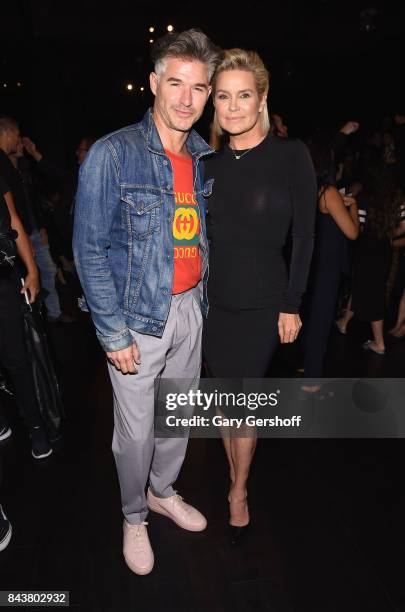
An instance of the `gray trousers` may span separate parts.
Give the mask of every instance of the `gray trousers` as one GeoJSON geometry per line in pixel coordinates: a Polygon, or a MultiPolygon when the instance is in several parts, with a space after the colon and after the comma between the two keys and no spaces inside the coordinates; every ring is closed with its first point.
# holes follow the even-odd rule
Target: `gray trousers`
{"type": "Polygon", "coordinates": [[[196,287],[186,292],[172,296],[170,311],[162,339],[130,330],[140,351],[141,363],[138,367],[138,374],[123,374],[110,364],[108,366],[113,389],[114,403],[114,432],[112,446],[120,484],[123,513],[128,523],[134,524],[142,522],[146,518],[148,511],[146,503],[145,489],[149,476],[149,484],[153,493],[160,497],[168,497],[174,494],[173,485],[177,478],[185,456],[188,438],[154,438],[154,379],[159,377],[168,378],[184,378],[194,380],[200,376],[202,319],[200,304],[199,289],[196,287]]]}

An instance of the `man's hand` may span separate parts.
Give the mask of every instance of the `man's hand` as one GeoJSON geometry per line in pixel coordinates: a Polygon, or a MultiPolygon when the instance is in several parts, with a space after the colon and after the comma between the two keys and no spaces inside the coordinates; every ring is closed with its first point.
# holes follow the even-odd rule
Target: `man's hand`
{"type": "Polygon", "coordinates": [[[291,343],[295,341],[302,326],[302,323],[299,314],[280,313],[279,316],[278,325],[280,340],[281,343],[291,343]]]}
{"type": "Polygon", "coordinates": [[[38,162],[42,159],[42,155],[38,150],[36,146],[31,140],[31,139],[27,137],[23,137],[22,140],[23,145],[28,154],[30,155],[38,162]]]}
{"type": "Polygon", "coordinates": [[[346,135],[349,135],[356,132],[359,129],[360,125],[358,122],[352,121],[348,121],[339,131],[346,135]]]}
{"type": "Polygon", "coordinates": [[[129,373],[134,374],[138,373],[138,370],[135,366],[135,364],[140,365],[141,361],[140,356],[140,352],[138,348],[135,343],[132,346],[116,351],[106,353],[108,359],[111,364],[115,366],[115,368],[125,374],[129,373]]]}
{"type": "Polygon", "coordinates": [[[30,304],[34,302],[40,290],[39,276],[37,272],[32,272],[27,275],[24,281],[24,285],[22,286],[21,293],[27,291],[29,302],[30,304]]]}

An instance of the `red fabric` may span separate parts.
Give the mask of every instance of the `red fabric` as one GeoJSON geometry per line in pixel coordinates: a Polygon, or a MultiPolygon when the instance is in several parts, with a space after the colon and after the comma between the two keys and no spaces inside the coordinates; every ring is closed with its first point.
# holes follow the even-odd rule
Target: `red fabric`
{"type": "Polygon", "coordinates": [[[175,213],[173,225],[174,249],[174,265],[173,294],[181,293],[197,285],[201,278],[201,259],[199,249],[200,222],[198,206],[193,189],[193,170],[191,158],[178,156],[166,150],[168,156],[172,164],[174,180],[175,204],[175,213]]]}

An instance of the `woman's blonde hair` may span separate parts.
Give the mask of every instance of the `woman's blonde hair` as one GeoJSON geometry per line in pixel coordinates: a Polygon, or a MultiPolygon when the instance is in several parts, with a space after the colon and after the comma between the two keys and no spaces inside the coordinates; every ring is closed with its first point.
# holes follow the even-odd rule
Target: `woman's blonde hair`
{"type": "MultiPolygon", "coordinates": [[[[257,91],[260,97],[267,94],[269,89],[270,74],[259,55],[255,52],[237,48],[233,48],[224,51],[215,72],[212,82],[212,90],[213,98],[215,97],[217,78],[220,73],[232,70],[242,70],[252,72],[256,85],[257,91]]],[[[265,134],[270,128],[270,123],[267,105],[266,103],[259,117],[259,125],[265,134]]],[[[213,125],[215,133],[219,136],[223,135],[223,131],[219,124],[216,112],[215,112],[213,125]]]]}

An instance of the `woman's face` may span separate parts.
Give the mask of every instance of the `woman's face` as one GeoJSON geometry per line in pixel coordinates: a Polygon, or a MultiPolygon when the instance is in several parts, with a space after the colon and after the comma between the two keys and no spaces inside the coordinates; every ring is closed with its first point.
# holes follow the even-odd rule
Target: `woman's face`
{"type": "Polygon", "coordinates": [[[237,135],[246,133],[259,128],[258,121],[260,114],[266,103],[267,95],[259,96],[252,71],[238,70],[222,71],[218,76],[216,82],[216,90],[214,99],[214,103],[219,124],[222,129],[232,135],[237,135]]]}

